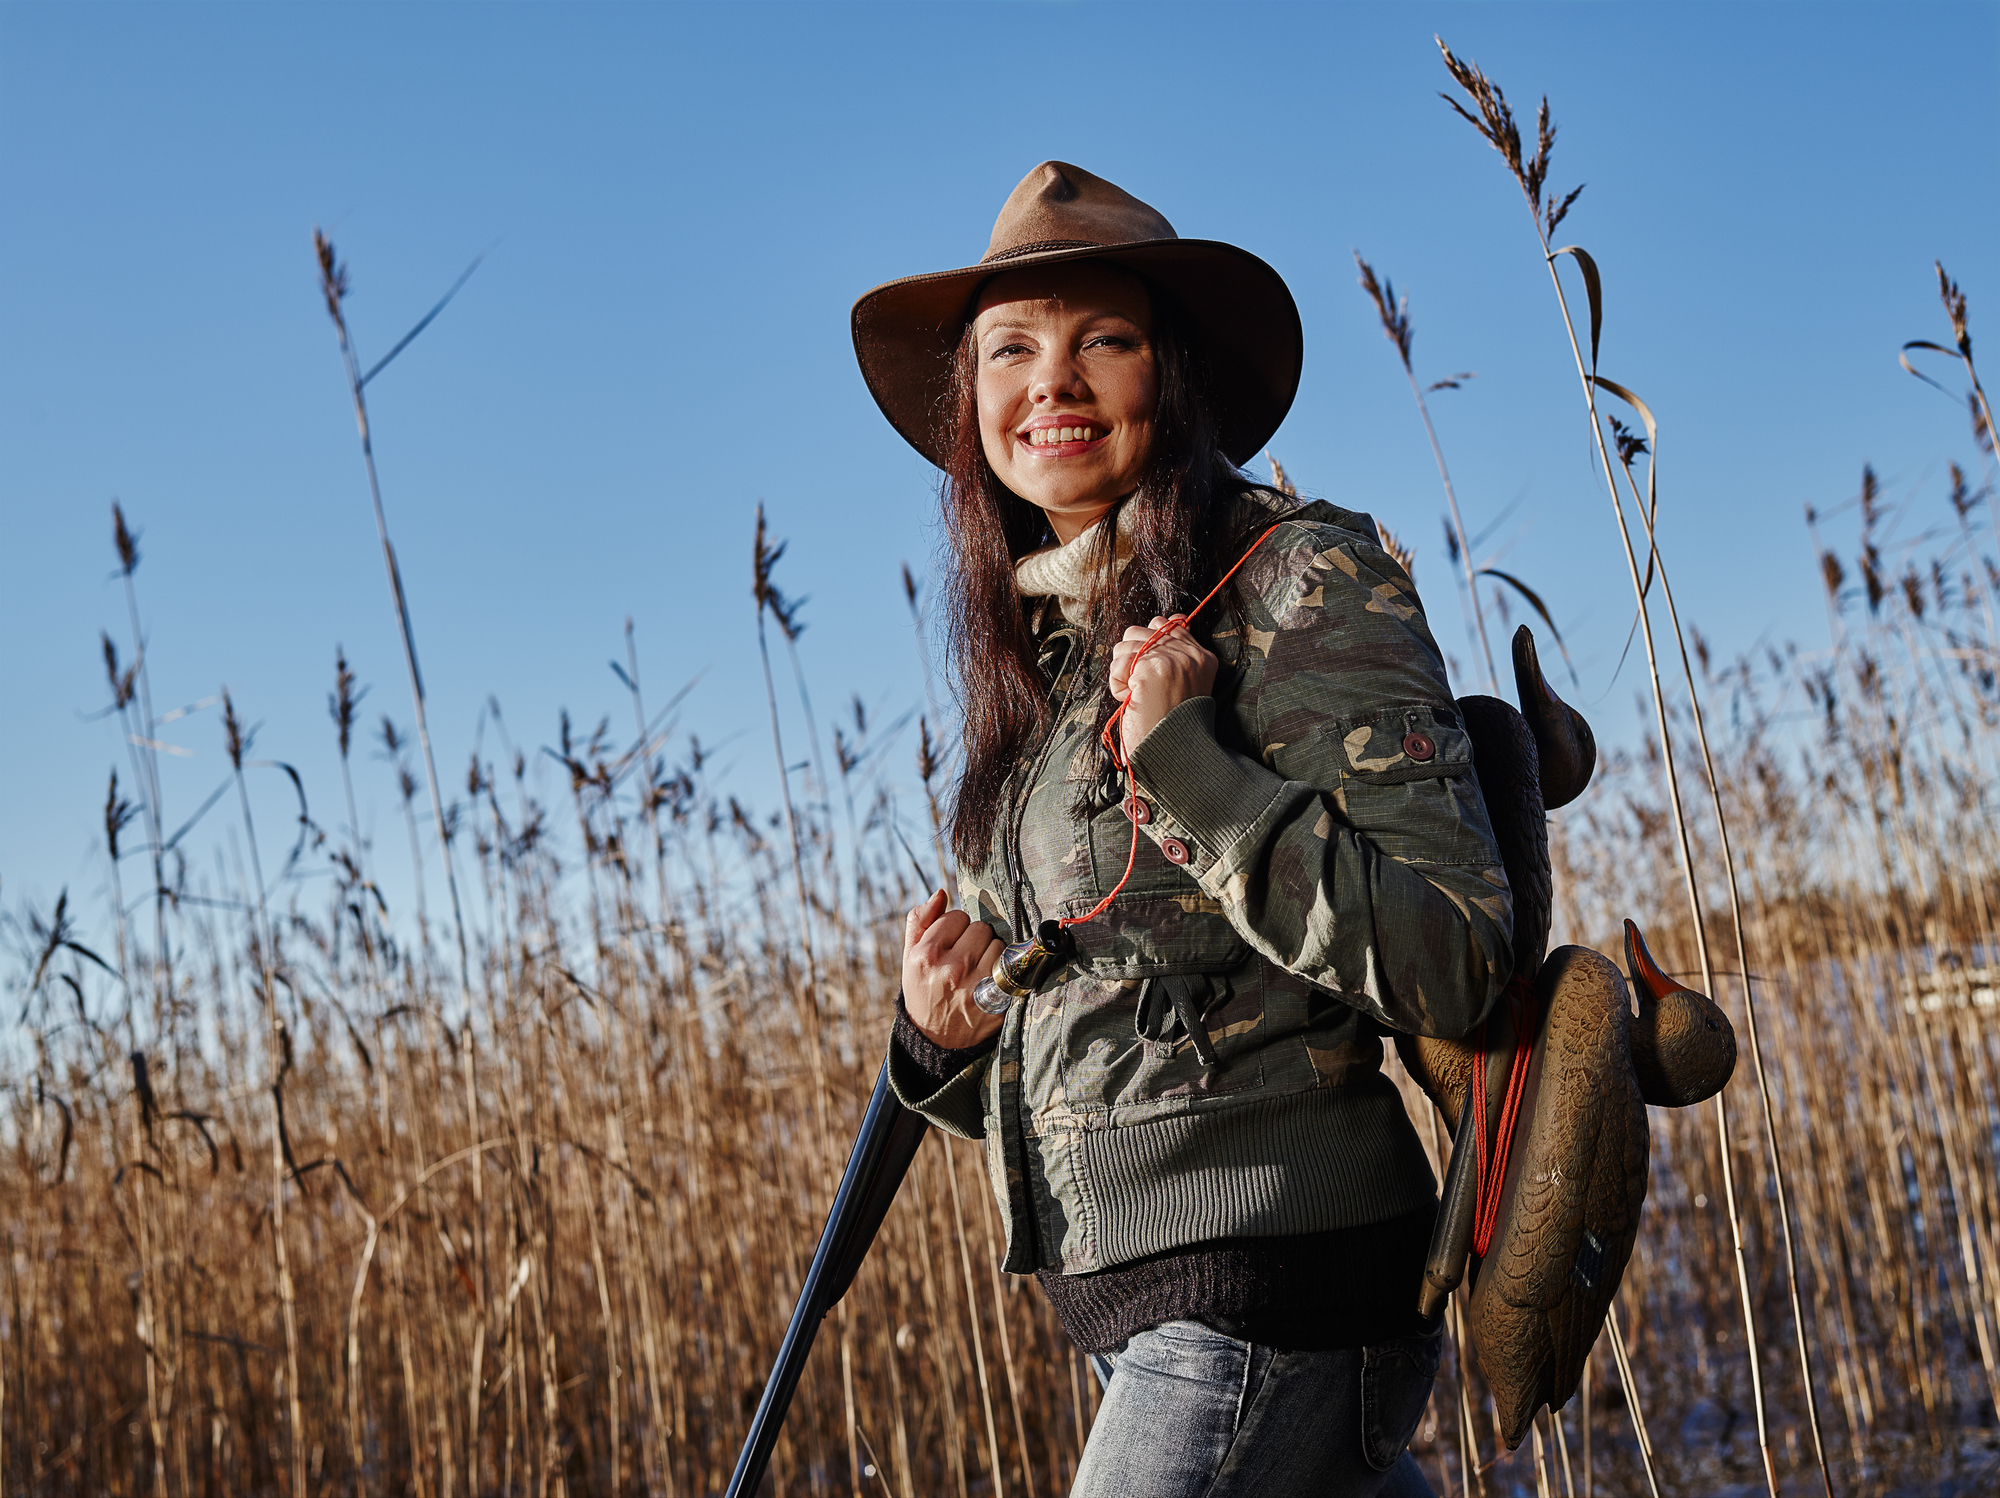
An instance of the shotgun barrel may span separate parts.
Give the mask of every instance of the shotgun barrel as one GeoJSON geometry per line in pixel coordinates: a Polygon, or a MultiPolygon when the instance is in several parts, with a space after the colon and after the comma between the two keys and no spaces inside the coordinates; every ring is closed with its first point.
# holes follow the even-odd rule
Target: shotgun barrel
{"type": "Polygon", "coordinates": [[[822,1320],[838,1303],[852,1283],[921,1144],[928,1126],[923,1118],[903,1107],[888,1086],[886,1063],[878,1077],[802,1289],[728,1487],[727,1498],[751,1498],[759,1486],[822,1320]]]}

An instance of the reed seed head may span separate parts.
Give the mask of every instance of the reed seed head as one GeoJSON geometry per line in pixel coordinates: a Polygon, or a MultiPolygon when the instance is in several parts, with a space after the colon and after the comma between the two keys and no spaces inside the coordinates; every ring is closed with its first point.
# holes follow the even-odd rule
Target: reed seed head
{"type": "Polygon", "coordinates": [[[1393,284],[1385,279],[1379,281],[1372,266],[1355,250],[1353,256],[1359,272],[1359,282],[1374,304],[1385,335],[1396,348],[1407,372],[1411,371],[1411,349],[1413,331],[1406,298],[1399,302],[1393,291],[1393,284]]]}
{"type": "Polygon", "coordinates": [[[356,691],[354,675],[344,657],[344,649],[336,646],[336,682],[334,691],[329,694],[329,713],[336,727],[340,756],[344,761],[349,757],[352,732],[360,699],[365,696],[366,688],[356,691]]]}
{"type": "Polygon", "coordinates": [[[137,662],[121,671],[119,665],[116,645],[107,633],[101,633],[101,640],[108,681],[113,694],[113,707],[121,711],[132,701],[136,690],[137,662]]]}
{"type": "Polygon", "coordinates": [[[1476,115],[1449,94],[1439,95],[1501,154],[1536,215],[1538,230],[1551,236],[1583,189],[1581,184],[1559,201],[1551,193],[1545,211],[1543,197],[1556,131],[1545,95],[1537,110],[1534,152],[1524,157],[1519,127],[1502,90],[1474,64],[1458,59],[1440,37],[1434,37],[1450,77],[1469,95],[1478,111],[1476,115]]]}
{"type": "Polygon", "coordinates": [[[1969,359],[1971,354],[1971,344],[1967,316],[1967,300],[1957,283],[1949,277],[1940,261],[1934,263],[1939,285],[1940,297],[1951,324],[1955,343],[1962,356],[1969,359]]]}
{"type": "Polygon", "coordinates": [[[225,735],[225,745],[233,770],[240,772],[243,767],[244,756],[249,746],[250,738],[236,712],[228,689],[224,687],[221,693],[223,709],[223,723],[225,735]]]}
{"type": "Polygon", "coordinates": [[[348,271],[345,264],[338,261],[334,244],[315,226],[313,237],[322,293],[330,316],[345,335],[343,302],[350,289],[348,271]]]}
{"type": "Polygon", "coordinates": [[[122,831],[137,815],[137,808],[119,796],[117,771],[114,767],[110,773],[109,782],[103,816],[109,857],[115,865],[119,855],[119,841],[122,831]]]}
{"type": "Polygon", "coordinates": [[[1867,543],[1863,548],[1860,563],[1870,614],[1878,614],[1881,603],[1887,592],[1887,586],[1883,580],[1879,550],[1873,543],[1867,543]]]}
{"type": "Polygon", "coordinates": [[[788,600],[772,581],[772,572],[789,543],[781,541],[772,546],[767,542],[767,526],[762,502],[757,506],[753,566],[753,591],[760,613],[768,608],[789,641],[796,641],[805,627],[797,616],[806,599],[788,600]]]}
{"type": "Polygon", "coordinates": [[[1271,482],[1273,488],[1289,497],[1297,497],[1297,489],[1289,479],[1279,460],[1272,454],[1267,451],[1266,455],[1271,471],[1271,482]]]}
{"type": "Polygon", "coordinates": [[[135,536],[128,527],[119,502],[113,501],[112,506],[114,525],[114,543],[119,558],[121,571],[128,578],[136,568],[140,559],[135,536]]]}
{"type": "Polygon", "coordinates": [[[1383,549],[1391,559],[1414,581],[1413,567],[1414,549],[1399,539],[1384,525],[1377,521],[1377,529],[1383,549]]]}
{"type": "Polygon", "coordinates": [[[1629,467],[1635,457],[1648,453],[1649,449],[1646,439],[1614,416],[1607,417],[1613,430],[1615,443],[1621,464],[1629,467]]]}
{"type": "Polygon", "coordinates": [[[927,786],[941,767],[928,726],[927,718],[920,717],[920,740],[917,765],[921,779],[927,786]]]}

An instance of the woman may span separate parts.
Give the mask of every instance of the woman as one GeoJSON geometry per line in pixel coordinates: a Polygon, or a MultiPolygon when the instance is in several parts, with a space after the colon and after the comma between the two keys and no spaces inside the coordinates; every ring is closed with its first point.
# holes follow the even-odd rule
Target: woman
{"type": "Polygon", "coordinates": [[[1509,974],[1510,896],[1444,671],[1411,582],[1364,515],[1259,489],[1238,472],[1282,420],[1297,385],[1302,343],[1296,307],[1275,271],[1227,244],[1180,240],[1156,211],[1084,170],[1048,161],[1014,189],[979,266],[888,283],[856,304],[853,327],[863,372],[891,424],[944,471],[952,658],[966,726],[952,830],[963,908],[939,892],[910,913],[889,1079],[902,1102],[960,1137],[985,1139],[992,1188],[1006,1213],[1008,1271],[1036,1274],[1069,1333],[1109,1380],[1073,1491],[1088,1498],[1428,1492],[1405,1448],[1427,1401],[1439,1351],[1412,1314],[1436,1201],[1427,1159],[1380,1063],[1387,1030],[1457,1037],[1479,1023],[1509,974]],[[1009,942],[1053,933],[1051,962],[1012,966],[1004,1015],[974,1001],[1009,942]],[[1176,624],[1247,552],[1208,607],[1176,624]]]}

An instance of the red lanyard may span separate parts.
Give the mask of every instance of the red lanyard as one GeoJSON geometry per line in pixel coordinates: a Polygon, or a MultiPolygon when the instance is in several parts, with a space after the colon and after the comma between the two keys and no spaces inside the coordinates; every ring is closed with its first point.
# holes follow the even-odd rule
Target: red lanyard
{"type": "MultiPolygon", "coordinates": [[[[1123,752],[1119,725],[1130,700],[1129,686],[1127,696],[1112,713],[1103,730],[1101,741],[1116,767],[1124,773],[1127,791],[1125,808],[1132,827],[1132,837],[1127,866],[1117,885],[1088,912],[1080,916],[1062,918],[1059,923],[1063,928],[1088,922],[1101,915],[1128,882],[1135,865],[1139,834],[1136,791],[1128,759],[1123,752]]],[[[1170,617],[1147,638],[1130,662],[1127,674],[1154,644],[1171,632],[1184,627],[1210,602],[1269,536],[1285,522],[1280,521],[1265,530],[1204,597],[1189,612],[1170,617]]]]}

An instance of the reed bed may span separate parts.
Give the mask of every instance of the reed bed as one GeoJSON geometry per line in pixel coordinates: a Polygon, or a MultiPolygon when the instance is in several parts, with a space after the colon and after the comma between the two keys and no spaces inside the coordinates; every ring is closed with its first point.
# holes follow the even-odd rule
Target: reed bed
{"type": "MultiPolygon", "coordinates": [[[[715,790],[698,740],[649,716],[634,689],[637,736],[558,731],[546,797],[525,753],[469,765],[452,821],[478,872],[466,913],[476,962],[471,996],[457,984],[455,942],[385,908],[369,871],[378,850],[307,822],[304,852],[259,895],[254,878],[168,881],[169,964],[134,928],[85,927],[67,905],[14,920],[21,1035],[6,1076],[5,1483],[17,1493],[716,1493],[727,1475],[879,1059],[896,984],[900,915],[933,876],[895,825],[888,760],[916,747],[857,712],[840,724],[830,776],[809,762],[793,795],[803,907],[785,825],[715,790]],[[338,871],[331,886],[297,877],[315,859],[338,871]]],[[[1714,718],[1736,725],[1717,748],[1722,793],[1736,824],[1781,1137],[1792,1178],[1832,1466],[1845,1491],[1992,1462],[2000,1352],[2000,969],[1994,775],[2000,736],[1983,587],[1957,548],[1893,563],[1892,526],[1962,539],[1952,507],[1883,500],[1870,481],[1851,503],[1851,550],[1890,586],[1851,585],[1832,545],[1836,651],[1720,664],[1704,680],[1714,718]]],[[[974,1149],[933,1136],[850,1300],[827,1325],[774,1465],[780,1492],[1060,1494],[1095,1410],[1094,1383],[1031,1285],[997,1275],[996,1214],[974,1149]]],[[[1656,1112],[1653,1195],[1620,1310],[1663,1492],[1757,1475],[1743,1342],[1707,1113],[1656,1112]]],[[[1555,821],[1563,936],[1614,950],[1618,919],[1639,917],[1666,962],[1693,967],[1657,744],[1609,754],[1599,786],[1555,821]]],[[[1732,1140],[1779,1472],[1809,1472],[1768,1166],[1753,1127],[1732,1140]]],[[[1549,1490],[1642,1491],[1635,1436],[1608,1353],[1545,1448],[1549,1490]]],[[[1480,1492],[1535,1491],[1531,1451],[1498,1460],[1474,1370],[1465,1395],[1480,1492]]],[[[1454,1364],[1417,1451],[1441,1493],[1461,1484],[1461,1406],[1454,1364]]],[[[152,856],[115,788],[105,815],[110,849],[149,868],[152,856]]],[[[357,690],[343,659],[335,710],[357,690]]]]}
{"type": "MultiPolygon", "coordinates": [[[[899,968],[901,916],[942,874],[938,794],[950,773],[928,661],[918,657],[931,714],[914,727],[844,712],[823,756],[780,556],[758,513],[752,594],[781,780],[763,807],[729,794],[672,696],[648,704],[632,631],[623,643],[632,732],[558,724],[549,746],[474,757],[454,790],[435,775],[428,841],[402,729],[381,726],[415,861],[412,909],[391,909],[356,825],[351,757],[362,689],[343,653],[329,701],[343,769],[339,817],[297,781],[297,826],[255,825],[242,778],[290,772],[256,757],[232,698],[214,702],[237,792],[199,825],[221,853],[197,873],[161,792],[134,534],[115,517],[129,656],[105,636],[108,691],[132,749],[103,806],[109,906],[9,912],[16,1041],[1,1056],[0,1493],[29,1495],[714,1494],[725,1484],[884,1048],[899,968]],[[765,610],[778,625],[804,737],[782,738],[765,610]],[[450,925],[422,911],[426,866],[452,881],[450,925]]],[[[2000,807],[2000,696],[1990,468],[1984,486],[1954,471],[1948,493],[1885,496],[1870,473],[1849,498],[1809,513],[1799,561],[1825,581],[1832,649],[1725,658],[1692,633],[1694,670],[1643,707],[1667,732],[1608,755],[1590,794],[1552,819],[1560,939],[1619,952],[1619,921],[1637,918],[1666,966],[1697,975],[1706,959],[1742,1036],[1744,971],[1699,952],[1694,919],[1727,930],[1736,896],[1762,1033],[1768,1128],[1747,1056],[1729,1087],[1726,1139],[1710,1109],[1654,1112],[1652,1195],[1615,1319],[1575,1399],[1518,1453],[1501,1453],[1476,1365],[1455,1343],[1413,1449],[1440,1494],[1818,1492],[1801,1348],[1837,1492],[1976,1493],[2000,1484],[2000,807]]],[[[1097,1385],[1032,1285],[997,1272],[1000,1224],[977,1149],[932,1134],[852,1293],[826,1325],[777,1450],[769,1486],[783,1494],[1052,1498],[1066,1491],[1097,1405],[1097,1385]]],[[[1958,347],[1972,376],[1963,295],[1939,272],[1958,347]]],[[[400,621],[408,615],[371,469],[371,493],[400,621]]],[[[1436,1117],[1402,1079],[1420,1135],[1444,1150],[1436,1117]]]]}

